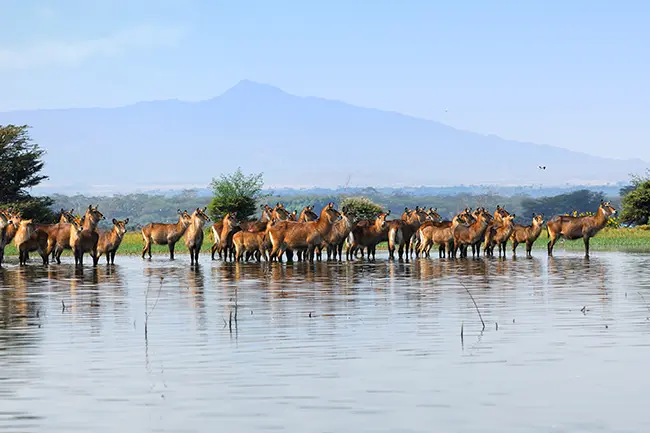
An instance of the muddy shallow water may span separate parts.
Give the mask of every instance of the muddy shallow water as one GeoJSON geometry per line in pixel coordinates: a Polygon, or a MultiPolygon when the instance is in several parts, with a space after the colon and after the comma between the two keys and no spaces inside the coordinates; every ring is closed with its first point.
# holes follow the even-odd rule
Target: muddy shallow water
{"type": "Polygon", "coordinates": [[[0,272],[0,431],[25,432],[263,431],[316,432],[599,432],[649,432],[650,416],[646,409],[650,378],[645,372],[650,360],[650,255],[596,252],[588,261],[580,253],[559,255],[550,259],[538,252],[532,259],[426,260],[404,263],[387,262],[384,255],[374,263],[225,264],[202,257],[199,269],[191,269],[185,255],[172,262],[160,255],[151,261],[118,256],[115,266],[84,267],[81,272],[68,262],[44,268],[34,262],[21,269],[12,260],[0,272]],[[485,322],[485,331],[466,289],[473,295],[485,322]],[[145,339],[145,311],[150,311],[145,339]]]}

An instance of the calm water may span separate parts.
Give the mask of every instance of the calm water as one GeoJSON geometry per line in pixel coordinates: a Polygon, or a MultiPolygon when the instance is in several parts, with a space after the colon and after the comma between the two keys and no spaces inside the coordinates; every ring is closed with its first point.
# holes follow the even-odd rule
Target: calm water
{"type": "Polygon", "coordinates": [[[202,267],[192,271],[185,256],[171,263],[162,255],[150,261],[119,256],[114,267],[86,265],[81,273],[68,263],[44,269],[34,261],[22,270],[12,260],[0,273],[0,431],[57,432],[239,431],[338,432],[650,432],[650,416],[646,407],[650,383],[650,255],[595,252],[588,262],[580,254],[500,260],[427,260],[405,264],[379,260],[375,263],[293,265],[225,264],[202,257],[202,267]],[[463,284],[472,292],[486,323],[485,332],[463,284]],[[144,330],[145,303],[150,311],[147,339],[144,330]],[[228,324],[236,303],[237,319],[228,324]]]}

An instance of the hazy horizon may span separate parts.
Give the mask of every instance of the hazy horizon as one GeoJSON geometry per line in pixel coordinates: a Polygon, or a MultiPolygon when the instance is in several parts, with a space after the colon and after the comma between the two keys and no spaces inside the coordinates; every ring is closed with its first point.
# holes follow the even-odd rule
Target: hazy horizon
{"type": "Polygon", "coordinates": [[[398,4],[376,4],[372,8],[340,1],[303,4],[288,1],[235,3],[194,0],[182,3],[162,1],[91,3],[75,0],[63,0],[55,6],[43,0],[31,2],[6,0],[4,15],[14,17],[0,31],[0,78],[9,85],[0,102],[0,112],[28,109],[123,106],[139,102],[174,99],[196,101],[219,95],[243,78],[268,83],[300,96],[316,96],[442,122],[458,129],[499,136],[505,139],[548,144],[601,157],[650,160],[650,127],[645,120],[649,113],[648,60],[641,56],[650,4],[600,4],[585,1],[527,4],[466,2],[452,3],[409,1],[398,4]]]}

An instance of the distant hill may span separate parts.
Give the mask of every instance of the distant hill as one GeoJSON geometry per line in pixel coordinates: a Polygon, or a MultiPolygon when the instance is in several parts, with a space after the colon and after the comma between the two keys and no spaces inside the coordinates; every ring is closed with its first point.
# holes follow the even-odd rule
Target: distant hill
{"type": "Polygon", "coordinates": [[[46,158],[50,188],[58,188],[63,192],[93,189],[99,193],[144,189],[175,189],[205,187],[213,177],[241,166],[245,172],[264,172],[266,184],[273,186],[337,188],[351,179],[351,184],[384,187],[415,185],[525,185],[604,184],[628,179],[630,173],[642,173],[650,165],[640,160],[618,160],[597,157],[552,146],[513,141],[456,129],[437,122],[379,110],[358,107],[341,102],[312,97],[298,97],[271,86],[244,80],[219,96],[202,102],[185,102],[174,100],[147,102],[116,108],[89,108],[0,112],[0,123],[31,124],[33,137],[48,151],[46,158]],[[546,165],[546,170],[537,169],[539,164],[546,165]]]}

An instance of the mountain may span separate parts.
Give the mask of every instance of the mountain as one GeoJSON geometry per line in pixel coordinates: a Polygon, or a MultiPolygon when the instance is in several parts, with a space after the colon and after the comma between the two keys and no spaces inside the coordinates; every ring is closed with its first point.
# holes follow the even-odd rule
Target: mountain
{"type": "Polygon", "coordinates": [[[31,135],[47,152],[45,159],[50,188],[124,192],[137,189],[205,187],[214,176],[233,171],[240,165],[245,172],[263,172],[267,186],[334,187],[344,184],[380,186],[482,184],[513,185],[562,185],[567,183],[602,184],[628,179],[630,173],[642,173],[649,165],[643,161],[607,159],[552,146],[507,140],[498,137],[459,130],[434,121],[313,97],[298,97],[269,85],[243,80],[216,98],[198,102],[171,100],[144,102],[118,108],[85,108],[0,112],[0,124],[27,124],[32,126],[31,135]],[[541,164],[548,168],[542,171],[536,167],[541,164]]]}

